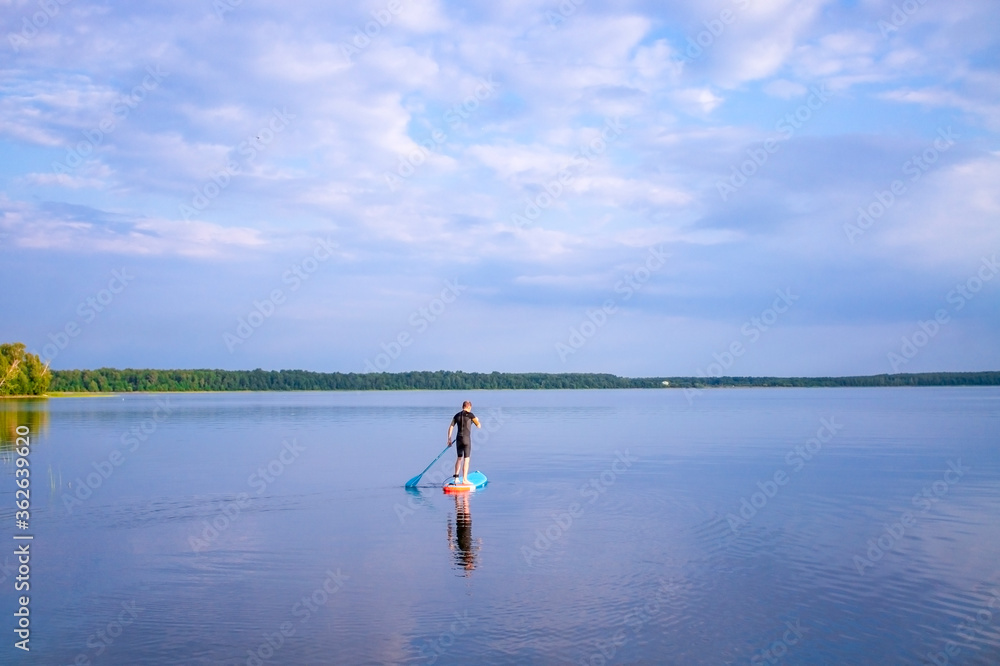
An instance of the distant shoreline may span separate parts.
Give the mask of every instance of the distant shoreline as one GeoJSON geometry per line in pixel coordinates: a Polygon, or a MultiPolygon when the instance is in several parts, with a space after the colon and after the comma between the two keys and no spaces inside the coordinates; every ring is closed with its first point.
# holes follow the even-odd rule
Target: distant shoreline
{"type": "Polygon", "coordinates": [[[1000,371],[952,372],[833,377],[658,377],[632,378],[596,373],[473,373],[442,371],[422,371],[391,373],[322,373],[298,370],[265,371],[261,370],[170,370],[101,368],[96,370],[53,370],[51,383],[46,395],[53,397],[89,397],[139,392],[161,392],[180,393],[203,392],[452,390],[643,389],[783,388],[883,387],[920,386],[1000,386],[1000,371]]]}

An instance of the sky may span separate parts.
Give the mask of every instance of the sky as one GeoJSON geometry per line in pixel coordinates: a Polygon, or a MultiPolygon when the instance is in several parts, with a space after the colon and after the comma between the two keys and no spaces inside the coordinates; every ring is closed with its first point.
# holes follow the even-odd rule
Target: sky
{"type": "Polygon", "coordinates": [[[499,1],[377,0],[355,3],[212,0],[132,3],[77,0],[5,0],[0,9],[0,342],[20,341],[56,369],[115,367],[340,371],[608,372],[628,376],[815,376],[1000,369],[1000,6],[992,0],[499,1]]]}

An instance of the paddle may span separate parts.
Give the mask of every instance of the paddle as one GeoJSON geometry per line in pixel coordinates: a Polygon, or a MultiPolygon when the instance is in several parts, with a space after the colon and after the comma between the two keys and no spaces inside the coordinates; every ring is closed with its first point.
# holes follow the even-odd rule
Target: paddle
{"type": "Polygon", "coordinates": [[[423,474],[426,473],[451,446],[450,442],[440,454],[419,474],[408,481],[405,485],[406,488],[416,487],[423,474]]]}

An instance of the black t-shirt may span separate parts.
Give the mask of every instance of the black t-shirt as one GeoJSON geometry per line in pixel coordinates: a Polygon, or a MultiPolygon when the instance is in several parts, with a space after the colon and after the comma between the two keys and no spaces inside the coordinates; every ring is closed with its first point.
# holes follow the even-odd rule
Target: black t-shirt
{"type": "Polygon", "coordinates": [[[474,414],[470,411],[463,410],[454,415],[452,423],[453,425],[457,424],[457,442],[462,445],[471,446],[471,434],[472,420],[476,418],[474,414]]]}

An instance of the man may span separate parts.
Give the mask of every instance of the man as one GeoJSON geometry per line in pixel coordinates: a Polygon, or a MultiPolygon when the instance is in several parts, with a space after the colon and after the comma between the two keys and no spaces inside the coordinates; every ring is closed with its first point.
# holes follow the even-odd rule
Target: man
{"type": "Polygon", "coordinates": [[[469,460],[471,452],[471,424],[475,424],[476,428],[481,428],[480,422],[471,411],[472,403],[464,400],[462,410],[454,416],[448,430],[448,447],[452,445],[452,433],[457,424],[456,450],[457,456],[453,478],[457,481],[461,473],[462,483],[468,483],[467,479],[469,466],[469,460]]]}

